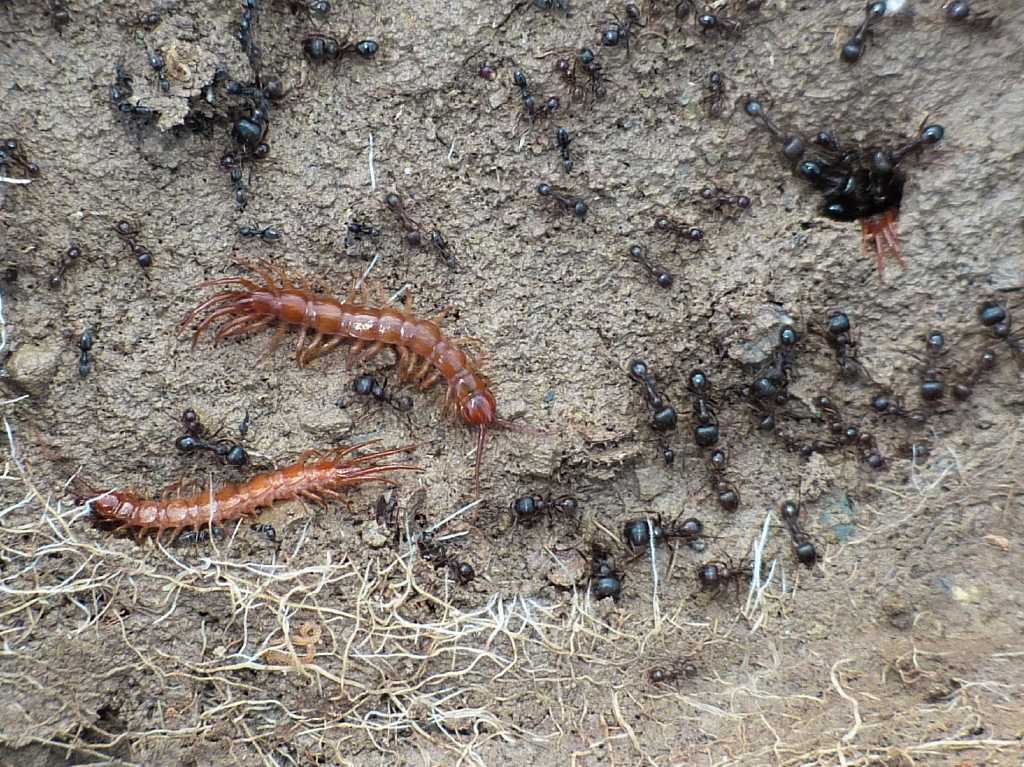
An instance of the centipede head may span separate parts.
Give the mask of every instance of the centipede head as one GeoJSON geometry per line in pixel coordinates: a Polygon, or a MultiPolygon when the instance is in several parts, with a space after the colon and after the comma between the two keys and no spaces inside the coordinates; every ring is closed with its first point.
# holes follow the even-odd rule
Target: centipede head
{"type": "Polygon", "coordinates": [[[128,495],[117,491],[108,491],[97,488],[84,479],[78,477],[71,483],[76,505],[88,505],[94,516],[97,520],[118,521],[129,513],[133,505],[128,495]]]}

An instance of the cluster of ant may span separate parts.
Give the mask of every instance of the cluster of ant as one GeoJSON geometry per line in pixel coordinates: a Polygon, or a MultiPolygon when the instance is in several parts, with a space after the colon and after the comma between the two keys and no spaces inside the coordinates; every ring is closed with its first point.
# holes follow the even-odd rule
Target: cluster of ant
{"type": "MultiPolygon", "coordinates": [[[[227,438],[216,438],[219,431],[211,433],[201,421],[195,410],[190,408],[184,411],[180,419],[186,433],[176,439],[175,446],[178,451],[185,454],[192,454],[202,451],[208,452],[218,457],[223,463],[238,467],[247,465],[249,456],[244,447],[239,443],[227,438]]],[[[250,419],[247,412],[239,428],[240,435],[244,438],[249,429],[250,419]]]]}
{"type": "Polygon", "coordinates": [[[860,222],[862,229],[862,251],[866,253],[869,243],[874,246],[879,277],[884,277],[884,262],[886,253],[890,253],[902,265],[902,255],[895,226],[906,179],[899,166],[911,153],[942,140],[945,132],[943,126],[934,123],[921,128],[918,137],[893,150],[881,148],[844,150],[835,136],[827,131],[818,131],[810,141],[797,134],[784,132],[770,116],[761,102],[755,99],[747,99],[744,111],[781,143],[782,155],[794,168],[797,175],[807,182],[825,198],[819,211],[824,217],[841,222],[860,222]],[[813,146],[816,156],[809,159],[803,159],[813,146]]]}

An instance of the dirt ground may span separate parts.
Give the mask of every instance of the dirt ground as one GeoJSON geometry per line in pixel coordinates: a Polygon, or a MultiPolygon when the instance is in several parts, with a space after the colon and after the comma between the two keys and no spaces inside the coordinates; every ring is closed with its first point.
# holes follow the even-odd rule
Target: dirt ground
{"type": "MultiPolygon", "coordinates": [[[[1020,535],[1024,400],[1020,359],[982,333],[974,313],[992,297],[1024,312],[1021,184],[1024,159],[1024,11],[1016,0],[972,0],[994,23],[949,24],[934,0],[879,23],[859,64],[840,63],[837,47],[863,17],[863,3],[770,0],[754,13],[733,2],[739,33],[702,35],[667,2],[645,7],[629,48],[599,48],[598,28],[621,3],[574,3],[572,15],[504,2],[339,3],[325,20],[259,0],[264,71],[278,74],[289,93],[271,108],[270,158],[245,166],[252,201],[240,212],[220,157],[234,145],[225,118],[194,130],[175,126],[218,65],[242,81],[253,75],[236,39],[241,2],[156,2],[163,21],[152,30],[123,23],[151,10],[148,4],[70,0],[63,34],[53,31],[47,2],[0,1],[0,137],[17,137],[42,172],[30,185],[0,183],[5,459],[0,517],[0,763],[34,767],[69,764],[280,765],[1020,765],[1024,759],[1024,557],[1020,535]],[[243,523],[212,542],[140,544],[97,528],[66,489],[71,476],[152,494],[178,480],[235,481],[314,449],[375,438],[390,446],[415,442],[423,475],[400,480],[399,510],[435,523],[473,500],[473,433],[440,413],[438,392],[415,393],[411,414],[355,398],[340,353],[299,370],[287,345],[260,360],[265,337],[191,348],[176,332],[203,279],[238,273],[233,261],[263,257],[338,294],[379,254],[372,277],[389,295],[407,285],[426,316],[449,304],[448,333],[479,338],[503,415],[545,432],[495,431],[484,458],[482,501],[450,523],[452,557],[472,563],[478,577],[465,586],[403,546],[384,546],[372,512],[380,489],[364,488],[326,509],[290,502],[266,514],[277,541],[243,523]],[[884,285],[859,250],[859,228],[817,216],[818,197],[780,162],[777,146],[742,113],[743,95],[762,96],[781,125],[807,132],[830,127],[848,141],[897,145],[928,119],[946,126],[945,141],[907,160],[908,186],[899,222],[907,270],[890,263],[884,285]],[[821,437],[812,398],[828,391],[850,420],[875,433],[889,468],[872,473],[851,450],[804,459],[764,432],[738,393],[784,312],[802,331],[788,425],[821,437]],[[950,381],[990,345],[1000,357],[967,404],[946,403],[919,428],[869,413],[870,385],[843,382],[820,330],[827,308],[850,312],[864,368],[914,406],[926,331],[946,331],[950,381]],[[691,442],[687,374],[698,365],[709,372],[741,509],[728,515],[713,501],[705,459],[691,442]],[[625,520],[647,513],[704,520],[707,552],[682,545],[631,560],[617,536],[625,520]],[[252,465],[237,469],[174,450],[184,409],[233,438],[246,411],[252,465]],[[640,355],[681,413],[672,468],[663,463],[645,405],[625,368],[640,355]],[[747,557],[757,540],[773,576],[761,589],[702,593],[693,574],[699,562],[747,557]],[[609,86],[604,101],[570,103],[553,67],[559,51],[594,46],[609,86]],[[310,67],[300,41],[313,29],[380,40],[377,58],[310,67]],[[382,197],[401,192],[412,216],[449,239],[460,267],[450,271],[431,251],[409,247],[382,197]],[[508,505],[525,492],[577,497],[581,518],[512,526],[508,505]],[[783,498],[801,498],[805,527],[822,554],[814,569],[798,567],[777,511],[783,498]],[[619,602],[587,595],[587,562],[594,544],[610,551],[625,580],[619,602]],[[511,72],[522,67],[536,95],[564,98],[554,119],[525,121],[511,72]],[[590,205],[583,222],[548,209],[535,191],[541,180],[566,187],[590,205]],[[158,120],[122,114],[109,103],[116,63],[134,77],[132,103],[158,107],[158,120]],[[706,229],[702,248],[676,244],[651,228],[661,210],[706,229]],[[695,193],[708,183],[753,198],[739,217],[702,209],[695,193]],[[155,264],[143,271],[111,230],[121,218],[134,223],[155,264]],[[664,291],[627,254],[636,242],[676,275],[664,291]],[[705,115],[704,86],[711,71],[724,73],[728,94],[719,120],[705,115]],[[156,48],[175,60],[163,95],[145,53],[156,48]],[[238,226],[260,223],[284,230],[276,244],[238,237],[238,226]],[[566,177],[553,139],[557,125],[569,129],[574,170],[566,177]],[[346,221],[376,224],[380,237],[345,247],[346,221]],[[72,241],[83,251],[55,290],[47,284],[72,241]],[[88,377],[79,377],[79,337],[88,326],[95,334],[88,377]],[[900,451],[910,442],[929,442],[931,458],[912,464],[900,451]],[[696,668],[653,686],[649,670],[696,668]]],[[[211,111],[239,107],[220,90],[211,111]]],[[[387,376],[391,358],[381,354],[369,366],[387,376]]]]}

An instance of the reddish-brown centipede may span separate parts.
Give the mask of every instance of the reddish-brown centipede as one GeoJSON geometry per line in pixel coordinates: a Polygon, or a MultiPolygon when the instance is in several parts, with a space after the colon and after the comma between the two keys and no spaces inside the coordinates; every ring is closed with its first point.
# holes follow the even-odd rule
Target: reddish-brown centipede
{"type": "Polygon", "coordinates": [[[309,452],[286,468],[258,474],[242,484],[227,483],[214,492],[209,489],[188,497],[146,500],[129,491],[89,491],[80,495],[92,496],[90,503],[94,515],[100,520],[133,530],[139,538],[151,531],[158,536],[169,530],[174,538],[185,528],[199,530],[257,514],[259,509],[268,507],[279,501],[301,499],[319,503],[343,497],[337,491],[367,482],[376,481],[390,482],[386,475],[395,471],[423,471],[419,467],[406,464],[381,464],[381,460],[413,449],[409,447],[388,449],[359,455],[351,455],[359,446],[336,449],[319,456],[309,452]]]}
{"type": "Polygon", "coordinates": [[[246,277],[227,277],[204,282],[199,287],[230,286],[236,289],[223,291],[205,300],[185,316],[181,324],[182,330],[204,312],[213,309],[198,325],[193,335],[193,348],[206,328],[218,321],[223,320],[215,335],[215,341],[276,326],[277,330],[270,346],[271,351],[280,344],[289,325],[301,327],[296,357],[300,367],[348,341],[353,342],[348,355],[348,366],[362,362],[389,346],[396,350],[400,377],[417,384],[424,391],[443,378],[447,383],[444,411],[452,407],[466,424],[478,427],[476,462],[477,485],[488,428],[512,426],[509,422],[498,418],[496,402],[487,379],[457,341],[444,335],[437,323],[444,314],[434,319],[421,319],[413,315],[408,293],[403,307],[369,305],[364,287],[362,303],[355,301],[352,292],[343,302],[331,296],[295,287],[283,270],[270,264],[260,264],[250,268],[263,279],[263,286],[246,277]]]}

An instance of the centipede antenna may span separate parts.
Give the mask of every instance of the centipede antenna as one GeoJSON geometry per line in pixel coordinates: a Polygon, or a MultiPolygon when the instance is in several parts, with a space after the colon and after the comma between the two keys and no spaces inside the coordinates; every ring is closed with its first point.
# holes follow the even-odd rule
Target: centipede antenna
{"type": "Polygon", "coordinates": [[[365,280],[380,260],[380,253],[378,252],[367,267],[363,274],[357,282],[355,286],[357,290],[363,287],[365,280]]]}
{"type": "Polygon", "coordinates": [[[394,303],[405,294],[407,290],[411,287],[411,283],[406,283],[388,299],[388,303],[394,303]]]}
{"type": "Polygon", "coordinates": [[[374,139],[372,133],[369,134],[368,149],[368,166],[371,191],[375,192],[377,188],[376,181],[376,177],[374,163],[374,139]]]}
{"type": "Polygon", "coordinates": [[[484,500],[481,498],[462,507],[440,521],[424,532],[431,533],[443,527],[449,522],[457,517],[481,504],[484,500]]]}

